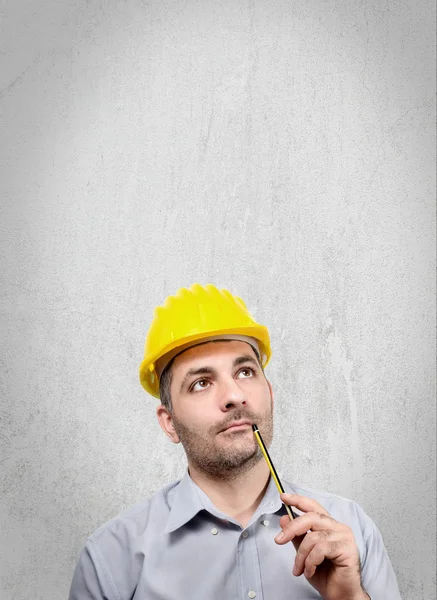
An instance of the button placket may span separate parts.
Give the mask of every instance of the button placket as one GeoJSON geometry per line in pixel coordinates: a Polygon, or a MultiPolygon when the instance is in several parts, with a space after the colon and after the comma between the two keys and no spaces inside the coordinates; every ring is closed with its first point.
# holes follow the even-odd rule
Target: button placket
{"type": "Polygon", "coordinates": [[[262,590],[257,587],[261,585],[261,577],[259,559],[257,549],[257,535],[260,525],[260,516],[251,523],[248,528],[240,532],[240,536],[238,542],[238,552],[239,560],[242,570],[242,580],[244,587],[242,591],[247,599],[263,598],[262,590]]]}

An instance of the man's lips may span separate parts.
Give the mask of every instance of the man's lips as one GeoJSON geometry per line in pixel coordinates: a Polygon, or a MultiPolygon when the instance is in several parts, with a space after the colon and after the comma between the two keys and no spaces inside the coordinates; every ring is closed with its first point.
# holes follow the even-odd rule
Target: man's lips
{"type": "Polygon", "coordinates": [[[242,420],[240,421],[235,421],[229,424],[226,428],[222,430],[222,432],[227,431],[236,431],[241,429],[241,430],[252,426],[252,422],[247,420],[242,420]]]}

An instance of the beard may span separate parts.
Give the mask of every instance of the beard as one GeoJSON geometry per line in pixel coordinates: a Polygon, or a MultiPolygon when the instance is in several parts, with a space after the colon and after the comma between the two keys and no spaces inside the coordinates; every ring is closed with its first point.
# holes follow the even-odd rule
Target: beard
{"type": "Polygon", "coordinates": [[[188,462],[211,477],[218,480],[229,480],[249,471],[256,464],[263,459],[263,455],[252,431],[240,431],[225,433],[221,433],[232,421],[247,419],[257,424],[262,435],[265,445],[269,447],[273,438],[273,415],[272,404],[270,407],[264,414],[260,415],[243,408],[236,410],[230,414],[226,420],[206,430],[189,426],[181,421],[173,414],[173,424],[186,453],[188,462]],[[228,438],[220,443],[219,436],[228,438]]]}

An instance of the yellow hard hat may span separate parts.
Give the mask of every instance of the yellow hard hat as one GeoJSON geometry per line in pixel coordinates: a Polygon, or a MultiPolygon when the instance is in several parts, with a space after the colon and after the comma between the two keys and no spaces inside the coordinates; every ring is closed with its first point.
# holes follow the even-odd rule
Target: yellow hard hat
{"type": "Polygon", "coordinates": [[[247,309],[242,299],[233,295],[227,290],[220,290],[211,284],[206,285],[194,284],[189,288],[180,288],[176,295],[167,297],[163,306],[158,306],[154,312],[154,317],[146,338],[144,358],[140,366],[140,381],[145,390],[159,399],[159,378],[165,365],[174,356],[184,349],[195,345],[198,340],[219,339],[254,339],[260,353],[261,363],[265,368],[271,356],[270,338],[267,328],[257,323],[247,309]]]}

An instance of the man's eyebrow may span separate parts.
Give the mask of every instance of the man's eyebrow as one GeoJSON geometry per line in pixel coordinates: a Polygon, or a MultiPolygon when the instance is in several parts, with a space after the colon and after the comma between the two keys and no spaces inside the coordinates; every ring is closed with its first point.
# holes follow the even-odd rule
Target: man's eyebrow
{"type": "Polygon", "coordinates": [[[191,377],[199,375],[212,375],[216,372],[213,368],[206,366],[205,366],[195,369],[189,369],[185,375],[183,379],[180,388],[181,392],[183,388],[186,383],[191,377]]]}
{"type": "MultiPolygon", "coordinates": [[[[211,367],[207,366],[203,366],[196,369],[189,369],[182,380],[180,388],[181,393],[189,379],[195,376],[202,375],[213,375],[217,372],[211,367]]],[[[253,364],[257,367],[259,367],[259,364],[255,358],[249,355],[244,355],[236,358],[233,362],[233,367],[235,367],[249,362],[253,364]]]]}
{"type": "Polygon", "coordinates": [[[233,365],[234,367],[247,362],[253,363],[254,365],[258,367],[259,365],[258,361],[252,356],[250,355],[245,355],[243,356],[238,357],[234,360],[233,365]]]}

